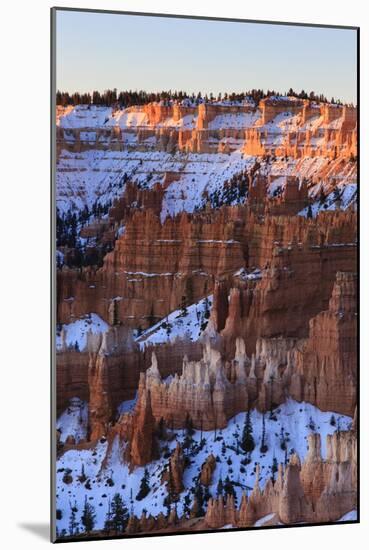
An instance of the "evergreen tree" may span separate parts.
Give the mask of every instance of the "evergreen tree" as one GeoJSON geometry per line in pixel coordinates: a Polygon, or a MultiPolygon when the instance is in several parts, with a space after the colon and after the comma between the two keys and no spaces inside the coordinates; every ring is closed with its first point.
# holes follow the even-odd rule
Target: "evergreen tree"
{"type": "Polygon", "coordinates": [[[222,479],[220,476],[218,481],[217,488],[217,493],[216,491],[217,497],[222,496],[223,496],[223,492],[224,488],[222,479]]]}
{"type": "Polygon", "coordinates": [[[69,532],[70,536],[71,536],[75,535],[77,531],[78,523],[76,516],[78,510],[76,502],[75,501],[73,507],[71,503],[70,504],[70,508],[71,510],[69,522],[69,532]]]}
{"type": "Polygon", "coordinates": [[[234,486],[234,484],[230,479],[228,475],[225,479],[224,484],[224,491],[225,495],[233,495],[236,503],[237,501],[237,497],[236,492],[234,486]]]}
{"type": "Polygon", "coordinates": [[[82,525],[84,526],[85,530],[88,534],[92,531],[95,525],[96,521],[96,515],[94,507],[87,501],[87,496],[85,496],[85,499],[84,506],[81,518],[82,525]]]}
{"type": "Polygon", "coordinates": [[[148,318],[148,322],[149,326],[150,327],[155,324],[156,319],[155,319],[153,306],[151,306],[150,314],[148,318]]]}
{"type": "Polygon", "coordinates": [[[189,493],[187,493],[184,498],[183,501],[183,508],[184,514],[186,517],[190,514],[190,510],[191,498],[189,493]]]}
{"type": "Polygon", "coordinates": [[[196,517],[200,517],[204,516],[205,512],[203,508],[204,500],[204,495],[203,488],[201,484],[202,483],[197,483],[196,488],[195,486],[194,500],[195,500],[197,504],[196,511],[196,517]]]}
{"type": "Polygon", "coordinates": [[[280,435],[280,444],[281,450],[286,451],[287,449],[287,439],[285,435],[284,428],[282,425],[280,435]]]}
{"type": "Polygon", "coordinates": [[[83,483],[87,480],[87,476],[85,474],[85,470],[83,462],[82,464],[81,470],[81,474],[78,478],[78,480],[82,483],[83,483]]]}
{"type": "Polygon", "coordinates": [[[108,509],[105,518],[104,526],[104,530],[107,534],[111,531],[112,527],[112,522],[111,501],[109,496],[108,505],[108,509]]]}
{"type": "Polygon", "coordinates": [[[137,493],[136,500],[140,501],[141,500],[147,496],[147,495],[150,491],[149,478],[150,480],[148,469],[146,468],[145,467],[143,476],[141,480],[139,492],[137,493]]]}
{"type": "Polygon", "coordinates": [[[166,429],[165,422],[163,417],[161,417],[157,425],[157,428],[156,433],[158,438],[160,439],[164,439],[166,435],[166,429]]]}
{"type": "Polygon", "coordinates": [[[113,316],[112,314],[113,320],[112,318],[113,323],[111,323],[115,326],[120,324],[119,319],[118,303],[117,300],[113,300],[113,316]]]}
{"type": "Polygon", "coordinates": [[[275,475],[278,471],[278,464],[277,460],[275,456],[273,456],[273,460],[271,470],[272,476],[272,480],[274,484],[275,479],[275,475]]]}
{"type": "Polygon", "coordinates": [[[254,450],[255,446],[255,444],[253,436],[253,430],[251,420],[250,411],[247,411],[247,413],[245,419],[245,423],[242,435],[241,446],[241,447],[246,453],[250,453],[254,450]]]}
{"type": "Polygon", "coordinates": [[[186,315],[187,317],[186,297],[185,295],[184,295],[182,296],[181,305],[181,316],[185,317],[186,315]]]}
{"type": "Polygon", "coordinates": [[[307,218],[311,219],[313,216],[313,214],[311,204],[308,205],[307,214],[307,218]]]}
{"type": "Polygon", "coordinates": [[[265,416],[263,412],[262,421],[262,436],[261,441],[260,452],[264,454],[268,451],[268,447],[265,440],[265,416]]]}
{"type": "Polygon", "coordinates": [[[124,503],[122,498],[119,493],[115,493],[109,506],[107,517],[105,523],[105,527],[108,531],[112,530],[116,534],[124,532],[128,519],[128,510],[124,503]]]}

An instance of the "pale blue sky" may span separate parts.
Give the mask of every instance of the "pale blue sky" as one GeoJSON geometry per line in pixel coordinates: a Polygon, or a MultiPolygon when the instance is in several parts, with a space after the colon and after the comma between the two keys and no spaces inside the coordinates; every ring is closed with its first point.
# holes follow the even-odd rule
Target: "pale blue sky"
{"type": "Polygon", "coordinates": [[[109,88],[157,91],[172,89],[198,93],[243,91],[253,88],[275,89],[283,92],[291,88],[325,94],[329,99],[333,96],[344,101],[356,103],[356,30],[340,29],[181,19],[84,12],[57,11],[57,88],[64,91],[91,91],[95,89],[102,91],[109,88]]]}

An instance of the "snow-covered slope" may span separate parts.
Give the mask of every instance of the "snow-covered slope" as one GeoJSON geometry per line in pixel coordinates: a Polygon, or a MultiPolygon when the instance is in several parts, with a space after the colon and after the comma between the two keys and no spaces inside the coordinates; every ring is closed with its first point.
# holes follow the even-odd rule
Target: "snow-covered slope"
{"type": "Polygon", "coordinates": [[[68,347],[74,347],[79,351],[83,351],[87,343],[87,334],[89,331],[94,334],[106,332],[110,326],[95,313],[92,313],[82,318],[68,324],[64,324],[61,329],[57,332],[56,341],[56,345],[57,349],[61,349],[63,346],[63,334],[65,339],[65,345],[68,347]]]}
{"type": "MultiPolygon", "coordinates": [[[[337,184],[335,191],[328,194],[324,201],[317,200],[312,203],[311,208],[311,213],[314,218],[319,212],[335,210],[339,208],[343,210],[347,209],[351,204],[356,204],[357,196],[357,183],[348,183],[346,184],[337,184]]],[[[308,214],[308,206],[299,212],[299,215],[306,217],[308,214]]]]}
{"type": "MultiPolygon", "coordinates": [[[[229,421],[226,428],[217,432],[194,432],[190,446],[185,450],[189,463],[185,470],[183,482],[185,487],[177,506],[178,514],[182,515],[184,507],[184,499],[187,494],[191,503],[193,496],[193,490],[202,465],[211,452],[217,458],[216,467],[209,490],[211,495],[216,495],[219,478],[224,482],[227,477],[233,482],[239,504],[243,490],[249,490],[254,486],[256,464],[260,464],[260,482],[261,488],[272,473],[273,458],[278,462],[284,462],[291,452],[296,451],[302,460],[307,452],[307,435],[312,431],[320,432],[322,441],[322,456],[326,457],[326,434],[332,434],[336,429],[345,430],[350,427],[351,418],[329,412],[322,412],[312,405],[289,400],[275,411],[272,417],[269,413],[265,413],[265,442],[269,449],[264,454],[260,451],[262,432],[262,414],[254,410],[251,415],[255,448],[250,457],[250,463],[247,463],[246,456],[236,443],[241,440],[245,419],[245,413],[241,413],[229,421]]],[[[106,460],[107,441],[102,439],[94,449],[66,451],[60,458],[57,465],[57,508],[62,512],[62,517],[57,523],[59,530],[68,529],[70,503],[76,501],[78,509],[77,517],[80,518],[85,496],[95,508],[97,516],[96,528],[102,528],[107,510],[109,498],[117,491],[121,494],[129,509],[131,493],[133,510],[136,515],[140,515],[144,509],[155,516],[166,509],[163,501],[167,493],[165,484],[161,484],[161,477],[171,451],[175,448],[177,440],[182,443],[186,436],[183,430],[173,430],[173,441],[161,441],[161,459],[154,461],[148,465],[150,492],[143,500],[137,502],[136,498],[144,471],[142,467],[137,468],[130,472],[129,467],[122,459],[122,450],[116,438],[109,456],[106,460]],[[89,478],[82,482],[77,479],[81,474],[81,464],[84,464],[85,475],[89,478]],[[72,477],[71,483],[64,483],[63,478],[67,471],[72,477]]]]}
{"type": "Polygon", "coordinates": [[[144,349],[147,344],[158,344],[168,342],[172,342],[177,338],[187,338],[193,341],[198,340],[202,332],[206,327],[210,313],[212,302],[212,296],[210,295],[196,303],[182,309],[175,310],[168,315],[165,319],[154,325],[142,333],[136,340],[139,344],[141,349],[144,349]]]}
{"type": "Polygon", "coordinates": [[[88,420],[88,404],[76,397],[71,399],[68,407],[62,414],[57,421],[56,426],[57,429],[60,433],[60,440],[63,444],[69,436],[73,437],[75,442],[77,443],[81,440],[86,439],[88,420]]]}
{"type": "Polygon", "coordinates": [[[108,121],[112,113],[111,107],[90,105],[77,105],[71,110],[67,111],[65,115],[60,116],[58,123],[61,128],[69,129],[74,128],[98,128],[103,126],[108,121]]]}

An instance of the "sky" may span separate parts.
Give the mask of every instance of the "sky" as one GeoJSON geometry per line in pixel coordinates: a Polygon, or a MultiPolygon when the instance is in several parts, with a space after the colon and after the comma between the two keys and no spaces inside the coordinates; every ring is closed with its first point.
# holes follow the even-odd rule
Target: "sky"
{"type": "Polygon", "coordinates": [[[356,70],[357,64],[356,30],[262,24],[256,23],[196,20],[116,14],[64,11],[57,11],[56,54],[57,89],[72,92],[102,91],[106,89],[159,91],[171,89],[197,93],[241,92],[254,88],[273,89],[282,93],[292,87],[296,91],[323,93],[329,100],[332,96],[345,102],[356,103],[356,70]]]}

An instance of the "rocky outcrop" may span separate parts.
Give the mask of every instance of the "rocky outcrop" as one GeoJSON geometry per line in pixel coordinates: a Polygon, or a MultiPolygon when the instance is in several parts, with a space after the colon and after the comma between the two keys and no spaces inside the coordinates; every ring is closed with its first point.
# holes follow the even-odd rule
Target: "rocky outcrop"
{"type": "Polygon", "coordinates": [[[312,433],[309,439],[309,453],[301,466],[299,457],[295,454],[291,456],[288,464],[285,469],[279,464],[277,481],[268,480],[262,490],[259,486],[259,470],[257,466],[254,487],[249,496],[244,493],[238,510],[230,496],[225,501],[222,497],[209,499],[204,522],[208,528],[217,529],[227,524],[237,527],[252,527],[258,519],[271,515],[282,523],[287,525],[305,522],[309,523],[335,521],[357,506],[356,453],[356,437],[354,432],[336,432],[327,438],[327,459],[322,459],[320,452],[320,436],[312,433]]]}
{"type": "Polygon", "coordinates": [[[162,483],[166,483],[168,492],[172,497],[177,498],[179,494],[183,491],[184,487],[183,483],[184,463],[184,458],[181,445],[178,442],[176,446],[170,457],[168,465],[168,469],[164,471],[161,479],[162,483]]]}
{"type": "Polygon", "coordinates": [[[269,338],[281,335],[300,338],[308,335],[310,319],[327,308],[332,291],[337,271],[351,272],[356,269],[355,215],[348,213],[332,217],[330,227],[321,227],[320,222],[328,218],[324,215],[315,225],[308,223],[301,223],[297,217],[288,219],[283,223],[284,218],[274,217],[265,219],[264,223],[251,230],[252,238],[249,242],[248,251],[249,266],[264,266],[263,270],[256,275],[240,277],[218,287],[213,309],[219,308],[210,315],[218,327],[218,318],[222,327],[226,316],[225,326],[220,333],[231,342],[240,335],[245,339],[248,354],[254,353],[256,341],[260,336],[269,338]],[[289,229],[296,229],[295,236],[288,241],[289,229]],[[231,284],[236,286],[238,290],[232,290],[231,284]],[[283,241],[279,240],[278,235],[282,236],[283,241]]]}
{"type": "Polygon", "coordinates": [[[210,454],[204,463],[201,468],[200,477],[200,483],[205,486],[209,486],[211,484],[212,480],[212,476],[216,466],[216,459],[213,454],[210,454]]]}
{"type": "Polygon", "coordinates": [[[229,366],[231,382],[227,377],[220,352],[212,348],[208,342],[203,350],[203,358],[198,362],[191,362],[184,358],[183,363],[182,376],[175,375],[168,381],[163,381],[160,375],[155,354],[152,357],[152,364],[145,374],[145,387],[150,390],[152,412],[157,421],[163,418],[170,428],[182,428],[187,418],[191,419],[193,426],[199,429],[207,430],[225,427],[228,419],[247,407],[246,373],[245,366],[247,359],[245,355],[240,356],[229,366]]]}
{"type": "Polygon", "coordinates": [[[314,404],[322,410],[335,410],[353,417],[356,404],[357,350],[357,317],[356,274],[338,271],[327,311],[323,311],[310,321],[309,337],[303,347],[296,352],[296,371],[291,390],[291,395],[300,400],[305,400],[314,404]]]}
{"type": "Polygon", "coordinates": [[[151,406],[150,391],[146,388],[144,379],[141,375],[138,393],[138,400],[133,417],[132,426],[132,435],[129,444],[129,458],[131,466],[141,466],[146,464],[156,458],[157,452],[157,445],[155,437],[155,420],[152,413],[151,406]]]}
{"type": "Polygon", "coordinates": [[[90,440],[95,441],[107,434],[109,424],[112,418],[112,408],[109,387],[109,374],[105,355],[100,353],[96,356],[91,354],[88,372],[88,380],[90,397],[89,400],[89,418],[90,440]]]}

